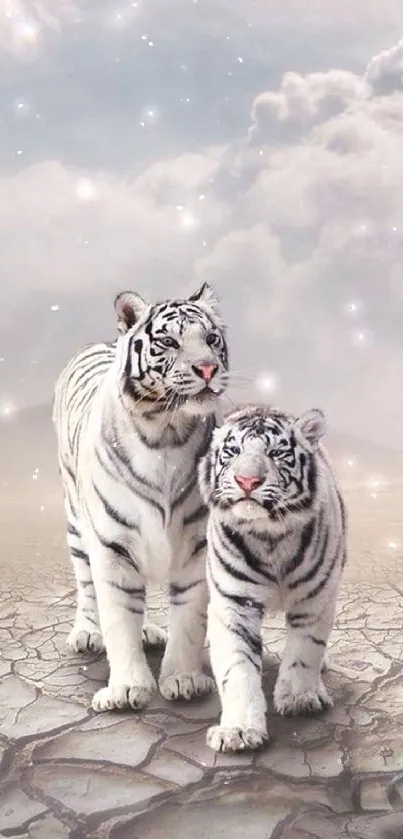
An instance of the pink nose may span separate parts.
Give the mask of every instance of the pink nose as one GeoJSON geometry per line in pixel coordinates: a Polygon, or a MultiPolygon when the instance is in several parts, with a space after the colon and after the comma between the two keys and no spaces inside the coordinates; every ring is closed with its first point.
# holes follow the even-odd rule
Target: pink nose
{"type": "Polygon", "coordinates": [[[211,381],[218,369],[218,365],[213,363],[202,363],[193,366],[194,372],[207,383],[211,381]]]}
{"type": "Polygon", "coordinates": [[[239,475],[234,477],[237,483],[247,496],[255,489],[262,484],[264,479],[257,476],[245,476],[239,475]]]}

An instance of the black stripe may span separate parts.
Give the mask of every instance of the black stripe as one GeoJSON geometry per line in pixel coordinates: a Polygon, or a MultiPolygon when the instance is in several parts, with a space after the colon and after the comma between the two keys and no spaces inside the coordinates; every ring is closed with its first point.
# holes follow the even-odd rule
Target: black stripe
{"type": "Polygon", "coordinates": [[[316,638],[316,637],[312,635],[308,635],[309,639],[315,644],[321,646],[326,647],[326,641],[325,641],[322,639],[316,638]]]}
{"type": "Polygon", "coordinates": [[[241,556],[250,569],[258,573],[271,582],[277,583],[277,578],[265,568],[262,567],[262,562],[248,547],[245,540],[239,532],[232,530],[227,524],[220,524],[219,527],[231,545],[241,556]]]}
{"type": "Polygon", "coordinates": [[[138,529],[137,523],[132,520],[128,519],[117,511],[106,499],[101,491],[97,486],[94,480],[92,482],[93,489],[102,503],[107,514],[116,522],[128,528],[133,529],[138,529]]]}
{"type": "Polygon", "coordinates": [[[76,558],[79,559],[83,559],[88,566],[90,563],[89,558],[87,553],[82,550],[73,546],[71,547],[70,548],[70,552],[71,556],[76,558]]]}
{"type": "Polygon", "coordinates": [[[184,517],[183,521],[183,525],[186,526],[193,524],[202,519],[208,514],[208,509],[205,505],[201,505],[193,512],[187,516],[184,517]]]}
{"type": "Polygon", "coordinates": [[[187,593],[191,589],[195,587],[200,584],[205,582],[204,579],[199,579],[186,585],[182,585],[171,583],[169,587],[169,593],[171,598],[187,593]]]}
{"type": "Polygon", "coordinates": [[[67,530],[69,534],[80,538],[81,535],[74,525],[70,522],[68,522],[67,529],[67,530]]]}
{"type": "Polygon", "coordinates": [[[196,542],[192,552],[191,557],[192,557],[196,556],[199,552],[207,547],[207,540],[204,536],[196,542]]]}
{"type": "Polygon", "coordinates": [[[312,519],[303,527],[299,546],[294,556],[285,568],[283,576],[286,577],[294,571],[304,562],[306,551],[311,543],[314,534],[315,524],[314,518],[312,519]]]}
{"type": "Polygon", "coordinates": [[[317,618],[310,613],[288,613],[286,616],[286,620],[292,628],[297,628],[307,626],[310,624],[316,623],[317,618]]]}
{"type": "Polygon", "coordinates": [[[248,583],[255,585],[260,585],[259,581],[253,579],[229,563],[222,555],[219,549],[215,545],[213,548],[214,552],[214,556],[218,561],[219,563],[230,576],[240,581],[248,583]]]}
{"type": "Polygon", "coordinates": [[[233,594],[226,591],[222,588],[214,578],[210,566],[210,575],[212,583],[221,596],[235,603],[239,606],[257,614],[261,617],[263,616],[264,609],[262,604],[250,597],[233,594]]]}
{"type": "Polygon", "coordinates": [[[262,640],[260,636],[252,631],[245,625],[238,623],[230,627],[230,631],[243,640],[252,654],[260,658],[262,654],[262,640]]]}
{"type": "MultiPolygon", "coordinates": [[[[287,584],[288,589],[291,590],[296,588],[305,583],[309,582],[314,579],[325,562],[329,539],[329,530],[328,529],[322,534],[323,538],[323,542],[320,548],[319,556],[317,560],[310,569],[310,570],[295,580],[287,584]]],[[[320,523],[317,528],[320,529],[320,523]]]]}
{"type": "Polygon", "coordinates": [[[133,587],[127,586],[120,584],[115,581],[108,581],[108,585],[130,596],[137,597],[141,599],[145,599],[145,587],[133,587]]]}
{"type": "Polygon", "coordinates": [[[312,589],[309,593],[299,600],[299,604],[313,598],[317,595],[324,589],[328,582],[331,576],[336,564],[339,554],[339,546],[338,546],[333,558],[327,571],[323,578],[319,582],[314,589],[312,589]]]}

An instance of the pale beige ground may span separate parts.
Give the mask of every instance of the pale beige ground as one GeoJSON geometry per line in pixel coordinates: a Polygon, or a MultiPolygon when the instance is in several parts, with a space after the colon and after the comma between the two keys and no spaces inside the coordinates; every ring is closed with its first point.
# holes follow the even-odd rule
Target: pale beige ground
{"type": "MultiPolygon", "coordinates": [[[[64,540],[64,522],[51,436],[32,441],[32,428],[0,437],[3,472],[0,482],[0,780],[0,835],[39,839],[77,839],[93,837],[117,839],[189,839],[242,839],[403,839],[403,485],[364,486],[346,491],[350,517],[350,554],[331,645],[331,669],[327,677],[335,702],[334,710],[319,718],[284,720],[274,714],[271,695],[284,636],[281,616],[267,620],[265,628],[266,682],[272,740],[267,750],[256,756],[215,756],[205,745],[205,730],[218,716],[218,698],[172,705],[158,697],[141,717],[134,714],[94,715],[89,709],[90,694],[108,675],[103,657],[67,655],[64,642],[73,617],[74,593],[64,540]]],[[[153,618],[164,626],[167,606],[161,593],[155,592],[152,599],[153,618]]],[[[158,657],[150,657],[157,668],[158,657]]]]}

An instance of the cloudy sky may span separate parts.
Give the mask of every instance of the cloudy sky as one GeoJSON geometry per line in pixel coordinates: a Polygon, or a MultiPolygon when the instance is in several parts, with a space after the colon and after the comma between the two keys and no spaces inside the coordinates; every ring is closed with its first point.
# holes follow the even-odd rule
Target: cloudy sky
{"type": "Polygon", "coordinates": [[[233,363],[241,398],[264,397],[297,411],[316,405],[326,408],[331,426],[403,449],[403,29],[400,0],[369,4],[364,0],[288,0],[137,0],[2,0],[0,18],[0,414],[10,417],[11,409],[50,401],[55,377],[68,357],[83,343],[115,336],[112,296],[130,286],[153,300],[187,292],[206,278],[217,287],[229,327],[233,363]]]}

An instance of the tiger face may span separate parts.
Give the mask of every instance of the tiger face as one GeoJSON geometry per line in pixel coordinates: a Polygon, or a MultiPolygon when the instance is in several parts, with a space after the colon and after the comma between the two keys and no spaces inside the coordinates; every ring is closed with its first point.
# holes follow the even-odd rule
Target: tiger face
{"type": "Polygon", "coordinates": [[[297,419],[285,414],[265,408],[251,407],[231,414],[224,425],[214,431],[210,450],[200,463],[199,472],[200,486],[205,503],[211,508],[218,508],[222,514],[244,521],[260,519],[276,521],[282,521],[287,513],[297,513],[311,506],[316,489],[317,465],[316,449],[325,431],[325,419],[323,413],[316,409],[310,410],[297,419]]]}
{"type": "Polygon", "coordinates": [[[228,376],[228,353],[224,326],[219,312],[218,301],[210,286],[205,284],[186,300],[171,300],[150,306],[137,294],[126,291],[117,297],[115,304],[121,336],[118,340],[117,351],[121,391],[134,400],[137,407],[145,412],[176,411],[181,410],[191,414],[204,414],[214,412],[216,399],[226,389],[228,376]]]}

